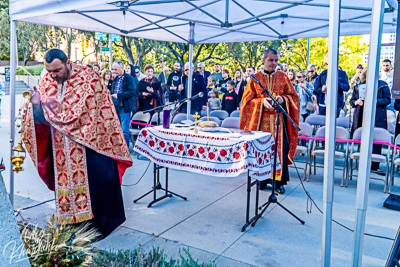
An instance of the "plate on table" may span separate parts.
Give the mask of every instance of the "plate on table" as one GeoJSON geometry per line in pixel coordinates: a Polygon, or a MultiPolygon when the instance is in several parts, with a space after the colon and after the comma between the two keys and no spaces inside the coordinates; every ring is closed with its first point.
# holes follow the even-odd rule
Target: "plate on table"
{"type": "Polygon", "coordinates": [[[182,119],[181,124],[188,125],[189,126],[194,125],[194,122],[191,120],[183,120],[182,119]]]}
{"type": "Polygon", "coordinates": [[[176,128],[180,128],[187,129],[191,127],[190,125],[180,124],[171,124],[176,128]]]}
{"type": "Polygon", "coordinates": [[[221,132],[230,133],[230,130],[225,128],[219,127],[199,127],[199,130],[205,132],[221,132]]]}

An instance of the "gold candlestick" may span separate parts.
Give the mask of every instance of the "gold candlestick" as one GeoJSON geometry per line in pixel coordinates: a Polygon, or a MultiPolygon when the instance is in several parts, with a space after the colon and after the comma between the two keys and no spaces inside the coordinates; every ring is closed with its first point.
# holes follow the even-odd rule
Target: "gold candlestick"
{"type": "Polygon", "coordinates": [[[198,134],[197,126],[198,118],[200,118],[200,114],[199,116],[197,111],[193,116],[195,119],[195,125],[194,132],[192,133],[197,134],[198,134]]]}
{"type": "Polygon", "coordinates": [[[207,101],[207,121],[209,121],[209,104],[207,101]]]}

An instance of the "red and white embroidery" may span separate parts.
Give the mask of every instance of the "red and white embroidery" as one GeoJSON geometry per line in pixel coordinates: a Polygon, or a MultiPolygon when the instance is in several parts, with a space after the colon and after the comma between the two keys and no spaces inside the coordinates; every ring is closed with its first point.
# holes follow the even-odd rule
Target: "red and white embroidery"
{"type": "MultiPolygon", "coordinates": [[[[270,134],[257,138],[244,140],[237,138],[227,138],[216,136],[196,135],[173,131],[161,130],[156,127],[143,129],[139,135],[135,145],[134,150],[144,155],[153,161],[160,165],[177,169],[217,176],[233,177],[250,170],[252,175],[266,179],[270,178],[272,171],[272,163],[273,151],[275,148],[274,140],[270,134]]],[[[280,169],[279,162],[276,169],[280,169]]]]}

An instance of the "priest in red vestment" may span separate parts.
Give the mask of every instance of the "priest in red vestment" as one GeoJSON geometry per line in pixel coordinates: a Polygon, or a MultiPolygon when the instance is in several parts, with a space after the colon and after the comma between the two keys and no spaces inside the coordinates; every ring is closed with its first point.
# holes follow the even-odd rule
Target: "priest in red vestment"
{"type": "Polygon", "coordinates": [[[88,221],[105,237],[126,220],[125,216],[121,188],[122,177],[126,169],[132,165],[132,160],[110,95],[106,87],[102,85],[100,76],[91,69],[77,65],[72,65],[64,52],[58,49],[52,49],[47,51],[44,57],[47,73],[40,82],[37,89],[30,90],[32,94],[31,102],[25,106],[26,117],[23,122],[23,140],[41,179],[45,182],[49,189],[55,192],[56,215],[58,224],[75,224],[88,221]]]}
{"type": "MultiPolygon", "coordinates": [[[[300,113],[300,103],[299,98],[288,76],[283,72],[276,69],[279,57],[278,51],[274,49],[269,49],[265,51],[263,59],[264,64],[264,68],[254,75],[268,91],[276,97],[278,103],[281,104],[291,118],[298,124],[300,113]]],[[[263,89],[251,79],[247,84],[242,100],[240,118],[240,129],[255,131],[260,131],[269,132],[275,137],[276,107],[266,93],[262,94],[263,89]]],[[[282,168],[276,172],[276,186],[277,192],[283,194],[285,191],[284,185],[286,185],[289,178],[288,164],[292,163],[294,158],[298,139],[298,131],[291,123],[280,114],[280,123],[278,140],[275,140],[276,144],[275,148],[278,149],[278,154],[282,168]]],[[[271,183],[271,180],[262,181],[260,185],[261,189],[265,188],[267,183],[271,183]]]]}

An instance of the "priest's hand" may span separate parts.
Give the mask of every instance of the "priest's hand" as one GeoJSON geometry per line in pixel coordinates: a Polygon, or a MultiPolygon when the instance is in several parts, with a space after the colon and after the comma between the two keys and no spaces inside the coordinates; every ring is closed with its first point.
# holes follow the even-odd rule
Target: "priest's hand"
{"type": "Polygon", "coordinates": [[[284,101],[284,100],[281,96],[276,99],[279,104],[282,105],[284,101]]]}
{"type": "Polygon", "coordinates": [[[38,92],[36,87],[35,86],[31,89],[30,87],[27,91],[31,93],[31,98],[30,100],[32,104],[36,106],[40,104],[40,93],[38,92]]]}
{"type": "Polygon", "coordinates": [[[112,94],[111,96],[115,98],[115,99],[119,99],[118,98],[117,94],[112,94]]]}
{"type": "Polygon", "coordinates": [[[273,106],[272,106],[270,101],[273,99],[266,97],[268,98],[264,98],[263,100],[263,104],[266,109],[270,110],[274,110],[273,106]]]}

